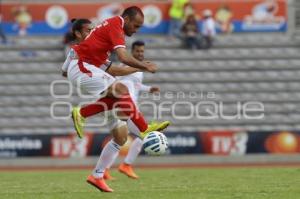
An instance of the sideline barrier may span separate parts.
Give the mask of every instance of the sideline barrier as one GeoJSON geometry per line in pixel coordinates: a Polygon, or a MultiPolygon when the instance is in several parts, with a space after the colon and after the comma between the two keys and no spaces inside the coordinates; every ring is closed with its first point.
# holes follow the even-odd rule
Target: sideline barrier
{"type": "MultiPolygon", "coordinates": [[[[285,131],[271,132],[242,132],[220,131],[212,131],[210,132],[167,132],[166,135],[168,139],[169,147],[167,155],[184,155],[191,154],[195,155],[238,156],[242,156],[250,154],[300,154],[300,132],[289,132],[285,131]]],[[[87,133],[83,139],[78,139],[75,133],[71,134],[44,134],[38,135],[34,134],[20,135],[0,135],[0,158],[19,157],[60,157],[64,158],[71,157],[79,157],[98,156],[104,146],[111,138],[109,134],[99,133],[87,133]]],[[[134,138],[129,135],[127,143],[122,148],[120,154],[122,156],[126,155],[131,142],[134,138]]]]}

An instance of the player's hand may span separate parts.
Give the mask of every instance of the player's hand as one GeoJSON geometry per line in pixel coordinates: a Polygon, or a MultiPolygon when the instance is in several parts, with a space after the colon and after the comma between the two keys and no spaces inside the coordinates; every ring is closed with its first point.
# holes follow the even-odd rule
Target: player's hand
{"type": "Polygon", "coordinates": [[[157,65],[149,61],[144,61],[144,65],[145,64],[147,68],[146,71],[153,73],[155,73],[157,70],[157,65]]]}
{"type": "Polygon", "coordinates": [[[160,88],[158,87],[153,86],[153,87],[150,88],[150,93],[159,93],[160,92],[160,88]]]}

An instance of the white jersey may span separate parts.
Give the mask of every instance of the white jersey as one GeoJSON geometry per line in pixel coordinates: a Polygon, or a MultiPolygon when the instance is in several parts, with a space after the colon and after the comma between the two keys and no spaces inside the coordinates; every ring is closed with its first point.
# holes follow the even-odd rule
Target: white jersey
{"type": "MultiPolygon", "coordinates": [[[[124,76],[117,76],[116,79],[122,83],[127,86],[130,95],[133,101],[137,104],[140,90],[141,91],[145,91],[150,92],[150,90],[151,86],[144,85],[142,82],[143,82],[143,72],[137,72],[124,76]]],[[[110,111],[108,118],[108,125],[110,130],[112,130],[119,126],[124,125],[124,122],[122,121],[118,118],[111,112],[110,111]]],[[[136,125],[128,125],[129,131],[139,137],[139,130],[134,126],[136,125]]],[[[121,63],[120,67],[126,67],[126,65],[122,64],[121,63]]],[[[130,123],[131,119],[127,121],[130,123]]]]}
{"type": "Polygon", "coordinates": [[[123,80],[127,80],[137,83],[142,83],[143,79],[143,72],[137,72],[124,76],[118,76],[118,79],[123,80]]]}
{"type": "Polygon", "coordinates": [[[68,53],[66,57],[64,64],[63,62],[62,70],[63,72],[67,72],[68,70],[68,68],[71,62],[74,57],[74,51],[72,48],[68,53]]]}
{"type": "MultiPolygon", "coordinates": [[[[129,93],[133,101],[137,104],[140,90],[141,91],[145,91],[150,92],[150,88],[152,87],[143,84],[143,72],[137,72],[124,76],[117,76],[116,79],[125,85],[126,85],[129,91],[129,93]]],[[[114,129],[115,128],[120,125],[123,125],[122,121],[116,117],[111,112],[108,118],[108,125],[110,130],[114,129]]],[[[139,132],[139,130],[132,130],[133,126],[132,128],[133,125],[129,125],[131,126],[131,130],[129,126],[130,133],[131,132],[135,134],[135,135],[139,136],[139,133],[137,134],[133,132],[139,132]]],[[[125,67],[126,65],[121,64],[120,67],[125,67]]]]}
{"type": "MultiPolygon", "coordinates": [[[[64,72],[68,72],[68,69],[70,64],[72,60],[77,59],[78,59],[75,51],[71,48],[68,53],[66,57],[64,64],[63,62],[62,71],[64,72]]],[[[101,65],[102,66],[97,68],[99,68],[104,71],[105,71],[111,66],[112,62],[108,60],[107,60],[105,64],[101,65]]]]}
{"type": "MultiPolygon", "coordinates": [[[[137,72],[124,76],[119,76],[115,78],[120,81],[127,86],[127,87],[132,98],[135,103],[137,103],[138,98],[140,90],[141,91],[145,91],[149,92],[151,87],[143,84],[143,72],[137,72]]],[[[123,65],[122,65],[120,66],[125,66],[123,65]]]]}
{"type": "Polygon", "coordinates": [[[111,62],[107,62],[107,64],[103,64],[101,67],[97,67],[93,65],[84,62],[80,62],[77,58],[75,51],[71,49],[68,54],[64,63],[62,67],[62,72],[67,72],[67,76],[68,80],[74,84],[77,87],[92,95],[97,96],[98,96],[104,91],[112,85],[116,80],[117,79],[104,71],[110,66],[111,62]],[[83,69],[89,72],[88,73],[84,71],[81,70],[83,69]]]}

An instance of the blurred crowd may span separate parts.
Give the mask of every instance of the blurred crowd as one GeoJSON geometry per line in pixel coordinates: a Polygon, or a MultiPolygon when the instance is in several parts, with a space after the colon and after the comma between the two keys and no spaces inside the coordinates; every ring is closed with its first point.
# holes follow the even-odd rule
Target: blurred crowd
{"type": "Polygon", "coordinates": [[[171,7],[169,11],[170,21],[169,31],[168,34],[170,39],[179,38],[182,42],[184,47],[190,49],[208,49],[212,47],[214,39],[216,35],[216,24],[211,10],[207,9],[203,10],[200,17],[198,12],[197,14],[191,2],[188,0],[173,0],[171,7]],[[201,23],[197,22],[201,19],[201,23]]]}
{"type": "MultiPolygon", "coordinates": [[[[13,30],[15,30],[17,32],[19,36],[26,36],[27,34],[28,28],[30,28],[32,21],[32,17],[26,6],[22,5],[19,5],[12,8],[11,13],[14,18],[15,24],[14,22],[13,30]]],[[[3,24],[1,9],[0,10],[0,33],[1,43],[3,44],[7,44],[9,43],[6,35],[4,29],[3,31],[2,22],[3,24]]]]}
{"type": "MultiPolygon", "coordinates": [[[[182,41],[183,47],[189,49],[210,49],[213,45],[216,34],[216,23],[211,10],[206,9],[201,13],[196,13],[192,3],[188,0],[173,0],[169,12],[170,20],[168,33],[168,37],[170,40],[174,40],[178,39],[182,41]]],[[[228,21],[223,19],[230,19],[231,15],[230,11],[224,6],[219,11],[216,15],[219,19],[218,24],[222,24],[223,32],[225,32],[230,29],[227,22],[228,21]]],[[[72,32],[71,30],[65,34],[64,41],[65,46],[66,44],[66,49],[68,49],[68,46],[73,44],[75,38],[72,36],[72,32]]]]}
{"type": "MultiPolygon", "coordinates": [[[[180,39],[184,47],[190,49],[210,49],[213,45],[214,39],[216,35],[216,23],[212,11],[207,9],[200,13],[196,13],[191,2],[188,0],[173,0],[169,11],[170,19],[170,23],[169,27],[168,36],[170,40],[176,39],[180,39]]],[[[30,27],[32,22],[32,17],[26,6],[17,6],[12,9],[12,14],[15,20],[15,24],[14,29],[17,30],[19,35],[23,36],[27,35],[27,31],[30,27]]],[[[68,46],[74,42],[74,39],[70,30],[69,32],[65,34],[64,40],[64,44],[68,46]]],[[[7,38],[1,26],[1,12],[0,14],[0,33],[1,43],[6,44],[7,42],[7,38]]],[[[226,14],[226,7],[221,14],[223,19],[226,14]]]]}
{"type": "MultiPolygon", "coordinates": [[[[232,20],[233,14],[232,12],[225,2],[220,4],[220,6],[213,12],[210,10],[205,8],[200,12],[197,13],[192,1],[188,0],[173,0],[169,10],[170,21],[168,31],[168,38],[171,40],[179,39],[182,43],[183,47],[189,49],[208,49],[213,47],[217,32],[216,31],[223,33],[229,33],[233,31],[233,27],[232,20]]],[[[252,13],[246,16],[244,20],[246,24],[265,23],[280,23],[284,22],[284,17],[275,15],[278,11],[278,3],[274,0],[264,0],[256,5],[252,10],[252,13]]],[[[25,6],[23,4],[12,7],[11,14],[14,19],[14,24],[13,29],[17,32],[19,36],[26,36],[32,25],[32,17],[29,9],[25,6]]],[[[8,40],[2,25],[1,6],[0,8],[0,44],[9,44],[8,40]]],[[[72,34],[70,32],[66,34],[64,43],[68,45],[73,42],[72,34]]],[[[117,7],[115,15],[119,13],[121,8],[117,7]]]]}
{"type": "Polygon", "coordinates": [[[2,44],[6,44],[7,42],[7,38],[2,28],[2,15],[0,12],[0,32],[1,42],[2,44]]]}

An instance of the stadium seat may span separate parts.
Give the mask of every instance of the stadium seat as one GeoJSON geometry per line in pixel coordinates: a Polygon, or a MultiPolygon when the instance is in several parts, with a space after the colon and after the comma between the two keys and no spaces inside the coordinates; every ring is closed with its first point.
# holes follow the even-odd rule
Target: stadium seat
{"type": "MultiPolygon", "coordinates": [[[[167,119],[173,122],[168,131],[197,131],[234,129],[255,131],[262,130],[272,130],[283,129],[288,130],[299,129],[300,112],[300,51],[287,35],[277,34],[245,34],[241,35],[225,35],[217,38],[214,48],[206,51],[202,50],[192,51],[182,49],[179,41],[169,42],[164,37],[154,36],[139,36],[147,42],[146,58],[154,61],[159,67],[159,71],[155,74],[145,73],[145,84],[161,86],[161,94],[159,98],[150,95],[142,99],[141,103],[149,99],[155,104],[159,105],[165,102],[171,103],[165,106],[170,108],[175,102],[184,103],[175,107],[174,112],[183,117],[190,113],[188,102],[195,106],[199,102],[208,101],[223,105],[223,114],[230,115],[243,110],[235,104],[239,102],[257,101],[264,104],[265,118],[258,120],[249,120],[245,119],[233,120],[219,119],[207,120],[194,117],[187,119],[173,118],[170,112],[164,112],[159,120],[167,119]],[[214,97],[208,98],[208,92],[214,93],[214,97]],[[195,96],[189,96],[193,92],[195,96]]],[[[69,103],[75,105],[85,101],[90,102],[96,98],[81,99],[73,89],[72,98],[66,97],[69,88],[64,84],[56,84],[53,90],[57,96],[50,96],[50,85],[55,80],[65,80],[61,75],[61,67],[64,60],[64,52],[60,37],[26,37],[22,39],[16,39],[15,45],[5,46],[0,46],[0,104],[1,108],[0,117],[1,133],[8,133],[74,133],[71,119],[63,119],[59,120],[51,118],[50,109],[53,103],[69,103]]],[[[89,120],[87,130],[92,132],[107,131],[105,126],[97,126],[101,121],[101,116],[97,115],[89,120]]],[[[148,120],[152,120],[156,114],[152,107],[144,105],[140,107],[148,120]]],[[[54,111],[59,116],[68,116],[69,111],[67,105],[63,106],[58,104],[54,111]]],[[[205,115],[212,106],[204,105],[199,108],[199,113],[205,115]]],[[[130,38],[130,42],[137,38],[130,38]]]]}

